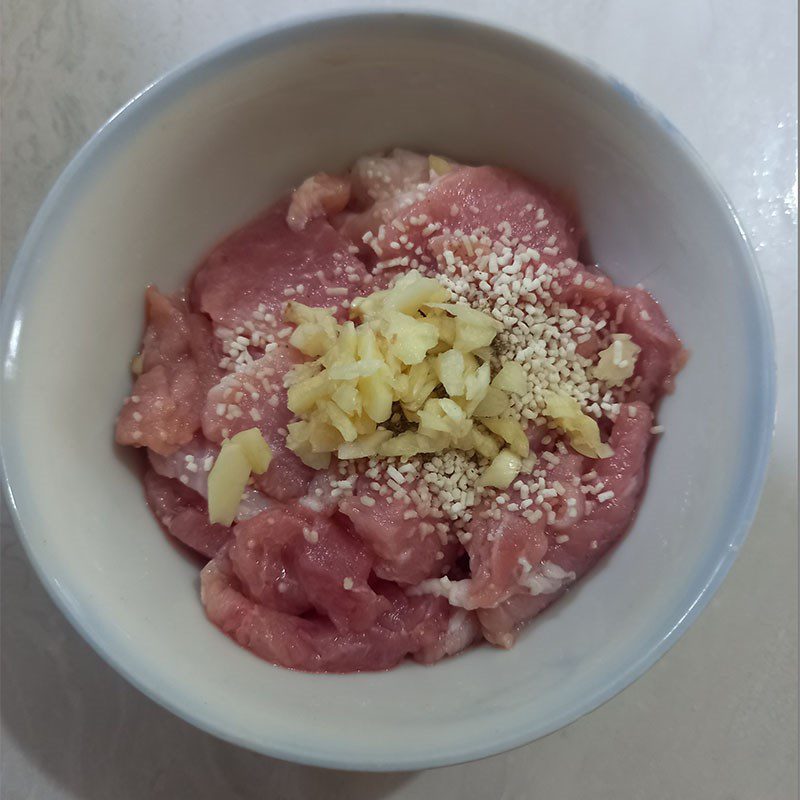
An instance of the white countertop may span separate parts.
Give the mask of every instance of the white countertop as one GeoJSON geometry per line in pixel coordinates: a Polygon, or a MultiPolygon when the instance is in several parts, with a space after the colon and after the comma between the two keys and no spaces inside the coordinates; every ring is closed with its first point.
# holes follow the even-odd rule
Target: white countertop
{"type": "MultiPolygon", "coordinates": [[[[360,800],[364,798],[520,799],[789,800],[797,796],[797,104],[797,4],[791,0],[537,0],[441,0],[425,4],[406,2],[394,6],[449,9],[532,33],[564,50],[596,60],[662,109],[704,156],[731,197],[754,244],[768,285],[778,339],[779,404],[775,446],[761,509],[741,555],[715,599],[684,638],[639,681],[603,707],[557,733],[517,751],[472,764],[421,773],[363,775],[301,767],[264,758],[214,739],[165,712],[126,683],[85,644],[51,603],[29,567],[5,514],[2,531],[2,756],[0,793],[5,800],[91,800],[245,798],[360,800]]],[[[166,69],[230,37],[288,16],[336,7],[327,0],[234,0],[2,0],[2,265],[7,270],[26,229],[50,185],[81,143],[122,103],[166,69]]],[[[384,7],[382,2],[349,2],[348,7],[384,7]]]]}

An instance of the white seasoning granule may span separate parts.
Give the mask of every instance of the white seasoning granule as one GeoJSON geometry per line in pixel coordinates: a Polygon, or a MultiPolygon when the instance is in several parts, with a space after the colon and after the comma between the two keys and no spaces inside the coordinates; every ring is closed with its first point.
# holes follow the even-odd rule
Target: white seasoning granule
{"type": "Polygon", "coordinates": [[[422,522],[419,527],[420,531],[423,536],[426,536],[435,532],[437,527],[427,522],[422,522]]]}
{"type": "Polygon", "coordinates": [[[387,469],[387,473],[393,480],[397,484],[401,485],[405,483],[405,478],[401,472],[397,468],[390,464],[387,469]]]}
{"type": "Polygon", "coordinates": [[[364,506],[371,507],[375,506],[376,500],[372,497],[368,495],[364,495],[359,499],[364,506]]]}
{"type": "Polygon", "coordinates": [[[343,588],[348,591],[352,590],[354,586],[354,580],[350,577],[345,577],[343,581],[343,588]]]}

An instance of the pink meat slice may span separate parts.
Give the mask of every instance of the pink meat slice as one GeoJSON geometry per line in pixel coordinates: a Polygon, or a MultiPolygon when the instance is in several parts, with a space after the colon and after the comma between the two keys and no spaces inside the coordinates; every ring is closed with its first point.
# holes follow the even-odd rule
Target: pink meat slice
{"type": "Polygon", "coordinates": [[[241,431],[256,427],[270,446],[273,458],[266,473],[254,477],[258,488],[266,494],[282,501],[304,495],[315,473],[286,447],[286,429],[293,416],[287,407],[287,394],[283,384],[284,377],[291,368],[303,360],[303,356],[288,344],[278,344],[261,358],[237,372],[230,373],[208,392],[202,417],[203,434],[212,442],[219,443],[241,431]]]}
{"type": "Polygon", "coordinates": [[[603,484],[603,491],[614,491],[614,497],[602,503],[595,502],[593,509],[573,525],[562,529],[561,534],[569,536],[569,540],[548,552],[548,559],[568,571],[574,571],[579,578],[623,535],[632,521],[646,480],[646,462],[648,446],[652,438],[650,431],[653,421],[652,410],[642,401],[623,405],[619,416],[612,429],[609,441],[614,453],[611,457],[593,462],[598,481],[603,484]],[[629,409],[635,409],[635,416],[630,416],[629,409]]]}
{"type": "Polygon", "coordinates": [[[213,353],[215,343],[209,318],[191,311],[181,294],[170,297],[161,293],[153,286],[148,286],[145,293],[147,323],[141,351],[143,373],[158,365],[169,366],[184,360],[189,357],[197,363],[199,376],[204,383],[213,382],[220,372],[217,362],[219,358],[213,353]]]}
{"type": "Polygon", "coordinates": [[[342,211],[346,206],[350,197],[350,183],[348,179],[338,176],[332,176],[325,173],[318,173],[304,181],[292,194],[286,220],[289,228],[295,231],[303,231],[311,220],[320,217],[329,217],[342,211]]]}
{"type": "Polygon", "coordinates": [[[339,505],[340,511],[350,519],[356,533],[370,548],[376,557],[375,574],[384,579],[403,584],[414,585],[427,578],[437,577],[447,573],[462,549],[453,535],[443,537],[431,530],[439,520],[432,518],[414,517],[406,520],[405,514],[412,507],[397,500],[389,504],[387,497],[369,488],[367,479],[359,479],[355,496],[344,498],[339,505]],[[362,501],[365,496],[372,505],[366,505],[362,501]]]}
{"type": "Polygon", "coordinates": [[[206,315],[190,312],[187,315],[192,355],[198,366],[198,371],[203,392],[206,393],[222,378],[223,372],[219,365],[222,355],[222,349],[219,339],[215,337],[210,319],[206,315]]]}
{"type": "Polygon", "coordinates": [[[173,536],[184,544],[207,558],[213,558],[220,549],[229,542],[232,536],[232,528],[209,523],[206,503],[196,492],[177,481],[157,474],[154,470],[148,469],[144,478],[146,499],[153,513],[164,528],[173,536]]]}
{"type": "Polygon", "coordinates": [[[148,459],[153,470],[162,476],[178,480],[185,486],[193,490],[203,497],[207,499],[208,470],[219,453],[219,446],[208,441],[202,434],[197,434],[190,442],[169,455],[163,455],[151,450],[148,451],[148,459]],[[195,469],[188,469],[189,464],[196,465],[195,469]]]}
{"type": "Polygon", "coordinates": [[[640,400],[651,405],[666,391],[672,391],[674,377],[686,361],[686,353],[657,301],[644,289],[615,287],[610,300],[615,307],[619,331],[630,334],[634,342],[642,348],[637,360],[635,376],[641,379],[639,385],[631,392],[630,400],[640,400]]]}
{"type": "Polygon", "coordinates": [[[551,192],[508,170],[485,167],[462,167],[444,176],[429,192],[420,211],[453,230],[459,228],[466,233],[484,226],[495,236],[505,233],[509,239],[517,238],[541,252],[543,262],[553,258],[558,261],[568,258],[577,259],[579,242],[574,219],[565,212],[565,204],[557,202],[551,192]],[[548,245],[560,249],[557,258],[544,251],[548,245]],[[497,228],[504,223],[509,223],[503,230],[497,228]]]}
{"type": "Polygon", "coordinates": [[[316,471],[314,477],[308,487],[306,495],[299,499],[299,503],[306,508],[324,516],[332,516],[338,509],[340,498],[335,492],[334,482],[338,481],[340,477],[334,463],[329,469],[316,471]]]}
{"type": "Polygon", "coordinates": [[[448,604],[442,598],[428,597],[411,597],[398,585],[390,581],[373,579],[374,589],[390,602],[390,609],[382,615],[379,621],[379,626],[398,635],[407,637],[408,653],[413,655],[425,648],[430,647],[446,635],[449,616],[448,604]]]}
{"type": "Polygon", "coordinates": [[[392,584],[382,584],[378,589],[391,605],[368,630],[342,632],[329,620],[321,616],[301,617],[280,612],[255,603],[244,595],[227,554],[222,553],[205,567],[201,574],[201,598],[209,619],[230,637],[262,658],[285,667],[314,672],[347,672],[388,669],[398,663],[406,655],[415,653],[437,641],[446,629],[447,611],[446,604],[438,598],[409,598],[392,584]]]}
{"type": "Polygon", "coordinates": [[[302,614],[310,610],[312,606],[304,589],[287,558],[287,553],[298,533],[302,535],[296,524],[278,524],[283,521],[284,509],[280,508],[256,516],[235,526],[233,542],[227,553],[233,573],[236,577],[243,593],[254,603],[290,614],[302,614]]]}
{"type": "Polygon", "coordinates": [[[363,544],[346,528],[337,521],[314,513],[296,504],[278,506],[236,526],[234,541],[229,552],[232,567],[246,595],[255,602],[287,613],[300,614],[312,608],[330,619],[339,631],[364,630],[372,626],[389,605],[385,599],[374,592],[368,583],[373,561],[363,544]]]}
{"type": "Polygon", "coordinates": [[[589,306],[601,307],[600,303],[609,299],[614,289],[614,285],[610,278],[593,265],[579,263],[570,270],[569,276],[562,276],[559,280],[562,290],[558,298],[560,302],[574,307],[589,306]]]}
{"type": "Polygon", "coordinates": [[[519,628],[526,622],[532,619],[558,598],[559,594],[542,594],[536,595],[517,593],[495,608],[479,609],[477,614],[483,637],[491,643],[501,647],[510,648],[514,644],[519,628]]]}
{"type": "Polygon", "coordinates": [[[497,606],[517,591],[519,578],[524,564],[535,566],[541,562],[547,551],[547,540],[543,520],[532,523],[518,513],[502,510],[500,519],[482,517],[479,510],[466,528],[471,537],[465,546],[469,555],[471,574],[469,595],[465,607],[472,608],[485,608],[497,606]]]}
{"type": "Polygon", "coordinates": [[[293,296],[307,305],[320,306],[340,305],[343,301],[363,292],[364,282],[369,280],[364,265],[348,251],[348,243],[322,218],[313,219],[301,230],[291,230],[286,221],[288,202],[282,201],[223,241],[211,251],[194,276],[190,298],[194,307],[208,314],[216,325],[231,330],[257,322],[259,329],[268,330],[261,322],[265,313],[273,316],[281,328],[284,303],[293,296]],[[326,290],[333,287],[346,289],[346,294],[329,295],[326,290]]]}
{"type": "Polygon", "coordinates": [[[448,612],[447,627],[438,637],[433,638],[420,649],[414,656],[415,660],[425,663],[430,664],[463,651],[482,636],[481,629],[476,612],[457,608],[450,608],[448,612]]]}
{"type": "Polygon", "coordinates": [[[116,427],[116,442],[122,445],[146,446],[157,452],[168,454],[191,440],[199,422],[197,406],[201,397],[200,386],[195,365],[187,362],[169,368],[159,365],[147,371],[137,378],[130,397],[120,411],[116,427]]]}
{"type": "MultiPolygon", "coordinates": [[[[637,402],[624,405],[613,427],[609,441],[614,453],[611,457],[591,462],[605,491],[614,491],[614,497],[603,503],[595,502],[594,507],[587,514],[571,525],[561,525],[554,535],[569,537],[566,541],[556,542],[552,535],[545,559],[559,568],[580,578],[623,536],[633,519],[641,493],[644,487],[647,450],[651,438],[652,412],[646,404],[637,402]],[[631,416],[629,408],[635,408],[635,416],[631,416]]],[[[489,611],[479,610],[479,617],[484,635],[489,641],[507,647],[513,644],[518,626],[532,618],[560,596],[560,591],[550,594],[531,595],[526,593],[516,594],[498,607],[489,611]]]]}
{"type": "Polygon", "coordinates": [[[349,525],[343,526],[341,518],[334,520],[316,516],[313,529],[316,533],[317,541],[310,542],[305,538],[297,538],[292,556],[295,569],[315,609],[322,615],[328,617],[339,631],[364,631],[375,625],[378,619],[390,606],[389,601],[373,590],[368,582],[372,570],[373,558],[365,546],[352,532],[349,525]]]}
{"type": "Polygon", "coordinates": [[[218,378],[217,359],[208,321],[200,316],[189,312],[182,301],[162,295],[153,287],[148,287],[146,294],[146,325],[141,354],[142,370],[122,408],[116,425],[116,439],[119,444],[148,447],[158,453],[168,455],[191,440],[200,424],[200,413],[208,387],[218,378]]]}
{"type": "Polygon", "coordinates": [[[374,262],[374,253],[364,242],[363,236],[368,232],[376,234],[382,224],[388,224],[410,206],[423,198],[429,187],[429,171],[428,158],[419,154],[396,148],[387,156],[366,156],[357,160],[351,171],[352,196],[355,210],[344,213],[334,222],[342,235],[356,245],[365,257],[374,262]]]}
{"type": "Polygon", "coordinates": [[[419,248],[428,253],[441,234],[433,236],[429,226],[437,225],[452,232],[459,230],[467,234],[484,227],[494,239],[506,234],[509,240],[519,239],[528,246],[539,250],[541,262],[556,263],[568,258],[577,259],[580,235],[572,217],[565,212],[549,191],[507,170],[491,167],[460,167],[433,182],[418,200],[401,208],[395,217],[402,225],[386,224],[371,230],[386,258],[413,253],[419,248]]]}
{"type": "Polygon", "coordinates": [[[563,488],[563,494],[550,500],[556,519],[547,526],[547,534],[551,537],[560,536],[564,530],[574,524],[574,520],[582,518],[585,514],[585,496],[581,490],[580,485],[576,486],[574,480],[590,469],[595,462],[576,453],[571,450],[567,455],[559,454],[559,460],[557,464],[548,464],[546,482],[551,486],[558,482],[563,488]],[[569,512],[570,504],[574,510],[571,516],[569,512]]]}
{"type": "MultiPolygon", "coordinates": [[[[573,272],[571,279],[564,281],[564,290],[558,300],[591,313],[592,307],[603,307],[609,311],[617,331],[631,335],[634,342],[642,348],[637,360],[634,377],[640,381],[630,394],[630,401],[640,400],[652,406],[665,392],[671,391],[676,374],[686,362],[687,354],[657,301],[645,290],[639,287],[619,287],[595,268],[579,265],[573,272]]],[[[581,355],[592,357],[599,348],[599,340],[581,347],[581,355]]]]}
{"type": "Polygon", "coordinates": [[[427,157],[401,148],[396,148],[387,156],[376,155],[360,157],[354,164],[350,173],[353,199],[362,209],[378,201],[390,200],[405,192],[425,184],[429,181],[429,162],[427,157]]]}

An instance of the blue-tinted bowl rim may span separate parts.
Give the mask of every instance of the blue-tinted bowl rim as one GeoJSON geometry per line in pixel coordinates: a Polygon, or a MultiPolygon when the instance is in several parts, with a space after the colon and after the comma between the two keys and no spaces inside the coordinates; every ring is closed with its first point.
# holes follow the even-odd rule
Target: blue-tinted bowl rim
{"type": "Polygon", "coordinates": [[[605,684],[577,700],[548,722],[513,732],[449,752],[445,749],[422,756],[403,756],[380,760],[363,753],[310,752],[303,742],[257,741],[232,734],[218,720],[205,718],[165,694],[162,687],[140,680],[81,615],[81,609],[73,606],[51,566],[38,560],[28,539],[12,488],[15,453],[7,444],[13,426],[4,414],[0,442],[3,488],[22,544],[47,592],[75,628],[105,661],[151,699],[202,730],[238,745],[281,759],[315,766],[366,771],[411,770],[461,763],[513,749],[557,730],[609,700],[643,674],[677,641],[712,597],[734,561],[756,514],[770,452],[776,404],[776,372],[772,321],[762,277],[749,242],[730,201],[695,150],[663,115],[599,66],[563,53],[537,39],[463,16],[424,11],[387,10],[349,11],[301,16],[236,37],[160,76],[113,114],[81,148],[56,180],[27,232],[8,279],[0,312],[0,342],[2,346],[3,386],[9,381],[22,314],[17,302],[38,271],[34,251],[69,192],[79,190],[81,176],[101,150],[112,145],[117,134],[126,137],[126,127],[140,125],[182,91],[202,77],[266,49],[298,34],[313,33],[374,21],[418,22],[428,27],[458,28],[465,33],[538,49],[592,80],[599,81],[622,95],[637,110],[659,124],[727,210],[737,233],[760,337],[752,349],[761,366],[759,407],[750,430],[750,480],[738,497],[738,506],[721,554],[708,569],[706,581],[689,595],[660,639],[633,658],[627,669],[605,684]]]}

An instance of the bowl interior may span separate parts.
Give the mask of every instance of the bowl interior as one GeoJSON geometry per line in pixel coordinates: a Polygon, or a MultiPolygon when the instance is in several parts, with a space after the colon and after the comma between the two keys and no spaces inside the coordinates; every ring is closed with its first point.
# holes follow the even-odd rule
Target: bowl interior
{"type": "Polygon", "coordinates": [[[86,636],[137,685],[185,717],[233,741],[292,760],[367,769],[419,767],[458,761],[502,750],[553,730],[610,697],[647,667],[679,631],[740,542],[757,495],[771,412],[769,333],[750,257],[724,200],[673,133],[619,87],[545,48],[479,26],[425,17],[391,15],[317,22],[246,40],[170,77],[114,119],[69,168],[38,218],[20,257],[14,306],[7,309],[4,459],[26,544],[47,585],[86,636]],[[151,281],[167,291],[179,288],[205,250],[307,174],[344,167],[360,154],[395,145],[447,154],[469,162],[505,164],[575,195],[595,258],[618,283],[643,283],[660,301],[692,356],[659,416],[667,431],[654,453],[648,490],[634,527],[623,543],[588,578],[527,630],[510,653],[482,647],[431,668],[408,664],[388,673],[316,677],[272,667],[239,648],[206,622],[198,598],[198,564],[166,540],[144,505],[136,460],[112,445],[112,422],[129,384],[128,364],[142,330],[142,288],[151,281]]]}

